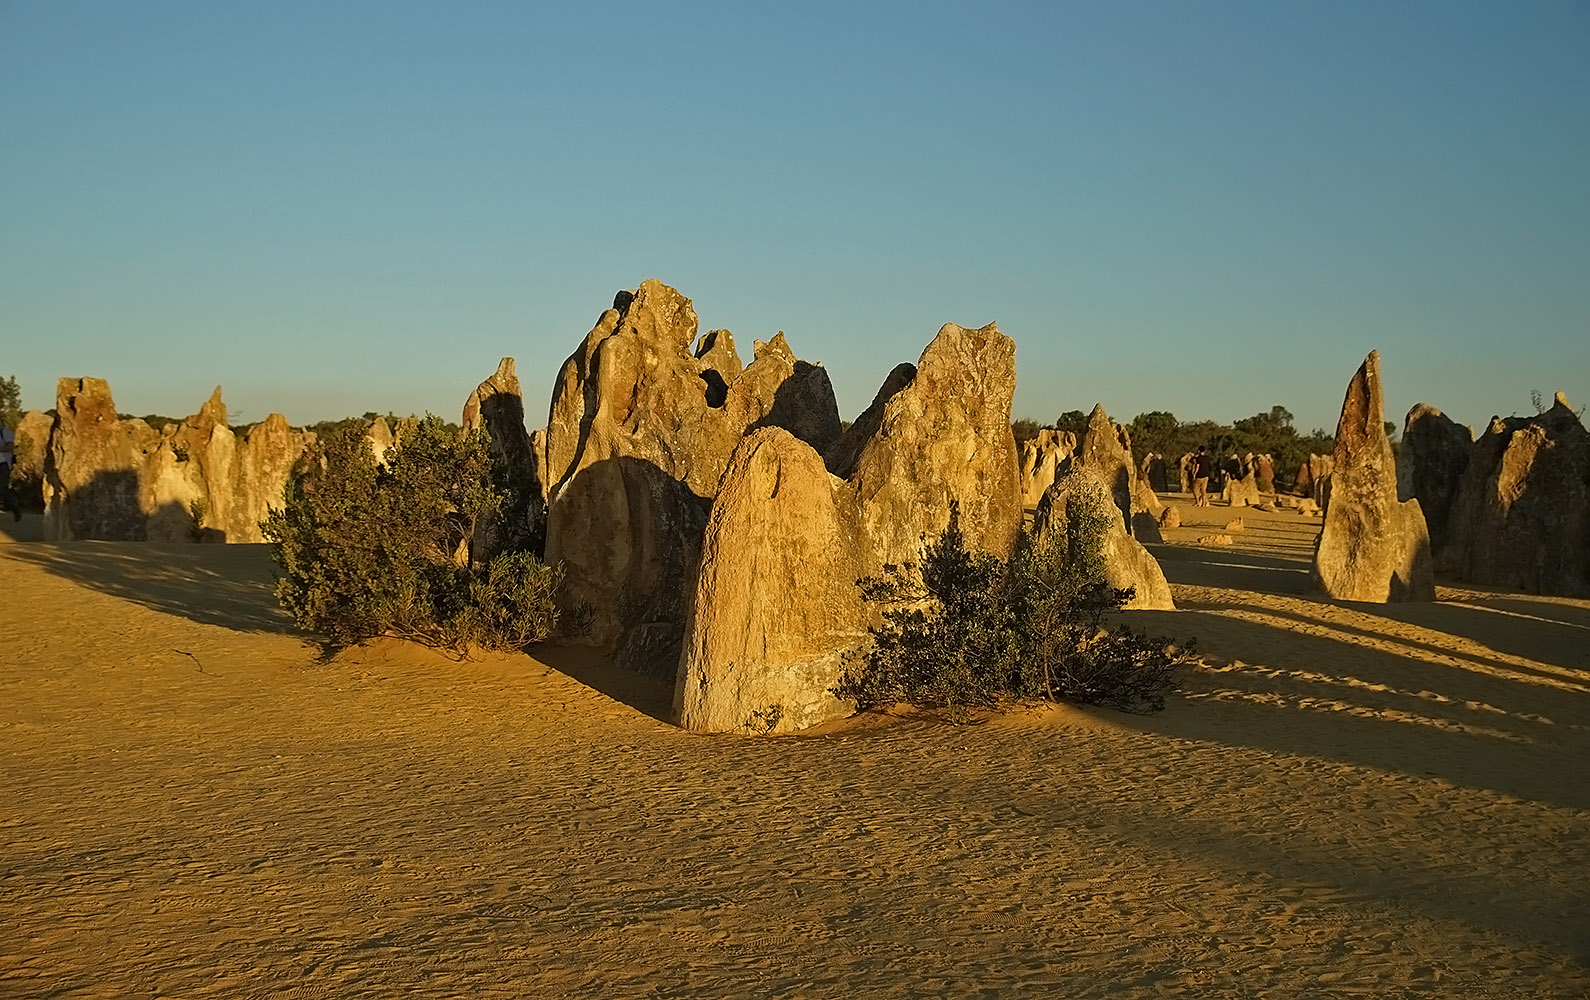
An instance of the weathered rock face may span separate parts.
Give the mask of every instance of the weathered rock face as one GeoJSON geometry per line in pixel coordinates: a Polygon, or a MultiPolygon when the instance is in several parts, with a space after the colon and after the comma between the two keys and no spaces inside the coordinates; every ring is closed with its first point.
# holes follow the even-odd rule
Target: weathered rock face
{"type": "Polygon", "coordinates": [[[1134,588],[1135,593],[1127,609],[1175,610],[1170,589],[1158,564],[1145,548],[1126,532],[1111,492],[1089,467],[1075,468],[1049,489],[1038,506],[1033,531],[1034,542],[1063,568],[1087,561],[1083,547],[1095,538],[1102,547],[1103,580],[1116,589],[1134,588]]]}
{"type": "Polygon", "coordinates": [[[44,467],[45,538],[52,540],[90,539],[141,540],[147,537],[147,516],[140,501],[142,469],[161,436],[141,420],[119,421],[107,382],[96,378],[58,380],[56,414],[44,467]]]}
{"type": "Polygon", "coordinates": [[[1081,467],[1090,470],[1098,480],[1106,485],[1125,521],[1130,519],[1135,472],[1128,438],[1123,440],[1123,429],[1111,421],[1101,404],[1096,404],[1079,443],[1078,460],[1081,467]]]}
{"type": "Polygon", "coordinates": [[[1254,459],[1254,470],[1259,491],[1263,493],[1274,493],[1275,489],[1274,478],[1274,465],[1271,456],[1267,454],[1261,454],[1254,459]]]}
{"type": "Polygon", "coordinates": [[[800,729],[849,714],[854,708],[829,692],[842,673],[844,653],[865,641],[864,614],[856,581],[860,574],[856,516],[852,494],[843,482],[830,475],[816,451],[781,428],[763,428],[745,437],[729,461],[708,520],[675,688],[675,713],[681,727],[699,732],[779,732],[800,729]]]}
{"type": "Polygon", "coordinates": [[[1528,418],[1495,418],[1473,447],[1471,459],[1460,480],[1448,522],[1449,540],[1441,555],[1442,566],[1467,581],[1549,594],[1579,595],[1590,589],[1590,452],[1586,431],[1564,396],[1560,392],[1547,413],[1528,418]]]}
{"type": "Polygon", "coordinates": [[[832,474],[846,480],[853,475],[863,450],[879,433],[883,422],[887,403],[901,390],[912,384],[917,374],[917,366],[902,362],[890,371],[871,403],[825,452],[825,463],[832,474]]]}
{"type": "Polygon", "coordinates": [[[1473,447],[1473,438],[1470,429],[1451,420],[1435,407],[1421,403],[1414,406],[1406,416],[1401,443],[1396,460],[1399,497],[1404,500],[1417,499],[1425,515],[1433,550],[1439,558],[1446,546],[1448,520],[1462,474],[1468,465],[1473,447]]]}
{"type": "Polygon", "coordinates": [[[1148,484],[1139,474],[1132,457],[1130,433],[1125,426],[1113,423],[1100,403],[1095,405],[1077,448],[1076,462],[1080,467],[1089,469],[1109,488],[1122,514],[1124,524],[1134,525],[1134,515],[1145,512],[1157,517],[1164,507],[1148,484]]]}
{"type": "Polygon", "coordinates": [[[240,443],[226,423],[226,410],[219,387],[196,414],[157,433],[141,420],[118,420],[108,386],[102,379],[60,379],[57,394],[57,417],[52,427],[44,475],[45,537],[55,539],[257,542],[263,540],[259,526],[271,507],[281,505],[288,475],[313,436],[291,430],[278,413],[252,429],[240,443]]]}
{"type": "Polygon", "coordinates": [[[1257,473],[1257,464],[1250,453],[1244,459],[1235,459],[1228,468],[1228,475],[1224,490],[1224,498],[1230,506],[1257,506],[1262,499],[1257,473]]]}
{"type": "Polygon", "coordinates": [[[740,376],[743,369],[731,332],[724,328],[703,333],[696,346],[695,357],[702,362],[706,370],[717,372],[726,393],[727,386],[740,376]]]}
{"type": "Polygon", "coordinates": [[[1192,493],[1193,471],[1195,457],[1194,453],[1185,453],[1179,461],[1180,492],[1186,494],[1192,493]]]}
{"type": "Polygon", "coordinates": [[[384,417],[377,416],[372,421],[365,433],[365,437],[377,465],[385,465],[387,454],[397,442],[397,436],[387,422],[384,417]]]}
{"type": "Polygon", "coordinates": [[[1045,427],[1033,438],[1023,443],[1020,450],[1021,479],[1024,506],[1033,507],[1041,500],[1043,494],[1054,481],[1065,472],[1076,447],[1076,436],[1071,432],[1045,427]]]}
{"type": "Polygon", "coordinates": [[[493,465],[494,485],[508,498],[501,516],[492,523],[479,526],[471,543],[471,560],[478,565],[489,560],[494,554],[509,549],[541,549],[544,537],[543,488],[537,478],[539,464],[525,423],[522,394],[513,357],[504,357],[495,373],[476,388],[464,405],[461,425],[468,430],[485,430],[493,465]]]}
{"type": "Polygon", "coordinates": [[[1159,526],[1163,529],[1168,530],[1181,527],[1182,523],[1181,513],[1178,507],[1171,505],[1166,507],[1159,520],[1159,526]]]}
{"type": "MultiPolygon", "coordinates": [[[[874,416],[872,407],[856,422],[874,427],[866,439],[860,442],[848,481],[858,503],[865,549],[863,568],[868,576],[880,573],[884,564],[916,563],[924,535],[935,538],[946,529],[952,502],[959,504],[959,524],[968,545],[1007,559],[1020,535],[1023,514],[1019,464],[1010,423],[1010,409],[1015,386],[1014,343],[992,324],[976,330],[945,324],[921,357],[909,382],[886,395],[889,383],[880,391],[881,411],[874,416]]],[[[846,467],[830,454],[829,469],[846,467]]]]}
{"type": "Polygon", "coordinates": [[[1337,599],[1379,603],[1435,599],[1432,559],[1423,515],[1417,500],[1398,501],[1393,453],[1384,428],[1378,352],[1372,352],[1349,383],[1336,435],[1330,501],[1315,556],[1311,581],[1316,588],[1337,599]]]}
{"type": "Polygon", "coordinates": [[[837,408],[825,370],[796,360],[781,335],[758,347],[753,361],[731,381],[716,365],[730,369],[731,337],[717,333],[696,358],[690,349],[699,324],[691,301],[657,280],[647,280],[635,292],[620,292],[577,351],[564,364],[555,383],[545,447],[549,500],[546,549],[547,561],[564,565],[564,601],[592,612],[592,627],[586,641],[608,646],[629,666],[666,673],[677,663],[688,597],[692,593],[707,510],[729,458],[746,431],[757,426],[783,426],[818,449],[830,447],[840,432],[837,408]]]}
{"type": "Polygon", "coordinates": [[[50,429],[54,420],[43,411],[26,411],[15,429],[15,458],[9,486],[17,495],[24,507],[42,509],[43,503],[42,492],[44,465],[48,449],[50,429]]]}

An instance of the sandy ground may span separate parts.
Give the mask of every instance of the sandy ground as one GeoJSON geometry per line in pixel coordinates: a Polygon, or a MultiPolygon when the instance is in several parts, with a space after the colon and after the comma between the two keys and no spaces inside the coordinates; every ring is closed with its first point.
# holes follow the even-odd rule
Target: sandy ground
{"type": "MultiPolygon", "coordinates": [[[[568,650],[459,663],[387,643],[322,664],[274,609],[264,548],[0,541],[7,649],[0,667],[0,997],[733,997],[1586,996],[1590,979],[1590,602],[1443,587],[1439,604],[1382,607],[1331,603],[1300,593],[1317,518],[1181,506],[1193,523],[1157,548],[1183,611],[1134,615],[1150,631],[1196,637],[1208,660],[1163,713],[1146,718],[1068,708],[1020,709],[977,725],[872,718],[824,735],[773,739],[692,737],[659,721],[669,695],[568,650]],[[1239,513],[1247,524],[1228,549],[1187,545],[1239,513]]],[[[36,538],[37,523],[5,524],[10,538],[36,538]]]]}

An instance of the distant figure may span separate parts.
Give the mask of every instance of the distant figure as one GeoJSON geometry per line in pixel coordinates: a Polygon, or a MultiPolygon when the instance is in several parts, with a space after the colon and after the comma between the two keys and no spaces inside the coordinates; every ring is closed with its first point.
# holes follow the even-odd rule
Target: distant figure
{"type": "Polygon", "coordinates": [[[1211,461],[1204,446],[1200,446],[1192,461],[1192,490],[1195,507],[1205,507],[1209,506],[1208,497],[1208,487],[1211,470],[1211,461]]]}
{"type": "Polygon", "coordinates": [[[10,487],[10,477],[15,461],[15,431],[9,427],[0,424],[0,509],[10,508],[15,521],[20,521],[22,517],[20,500],[10,487]]]}

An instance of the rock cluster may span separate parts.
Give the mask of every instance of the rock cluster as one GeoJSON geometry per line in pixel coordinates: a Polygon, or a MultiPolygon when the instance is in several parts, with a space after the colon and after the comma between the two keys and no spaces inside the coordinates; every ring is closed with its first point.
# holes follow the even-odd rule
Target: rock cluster
{"type": "Polygon", "coordinates": [[[1383,424],[1383,399],[1378,352],[1371,352],[1349,384],[1336,434],[1331,477],[1331,494],[1310,577],[1314,587],[1337,599],[1378,603],[1435,599],[1432,560],[1424,517],[1417,500],[1398,501],[1393,452],[1383,424]]]}
{"type": "Polygon", "coordinates": [[[1257,506],[1262,500],[1261,490],[1257,473],[1258,466],[1251,453],[1241,458],[1235,455],[1230,456],[1227,461],[1228,473],[1224,490],[1224,498],[1230,507],[1257,506]]]}
{"type": "Polygon", "coordinates": [[[1015,386],[1014,344],[993,325],[974,330],[947,323],[915,364],[892,370],[872,404],[823,457],[793,433],[767,428],[755,430],[740,441],[721,478],[700,541],[700,561],[675,680],[675,712],[682,727],[700,731],[778,732],[808,726],[850,711],[828,692],[838,678],[846,653],[863,644],[868,617],[855,584],[859,577],[880,575],[885,565],[916,564],[924,542],[944,532],[953,505],[968,546],[1009,557],[1022,529],[1020,473],[1008,416],[1015,386]]]}
{"type": "Polygon", "coordinates": [[[1023,443],[1020,450],[1021,484],[1024,506],[1035,507],[1047,489],[1068,469],[1071,458],[1077,447],[1077,438],[1072,432],[1045,427],[1033,438],[1023,443]]]}
{"type": "Polygon", "coordinates": [[[1438,555],[1441,566],[1466,581],[1550,594],[1578,595],[1590,589],[1590,442],[1583,424],[1560,392],[1549,410],[1532,418],[1496,417],[1476,442],[1458,483],[1446,524],[1447,543],[1438,555]]]}
{"type": "Polygon", "coordinates": [[[58,381],[56,410],[43,467],[44,535],[50,539],[261,542],[260,524],[271,507],[281,505],[286,481],[313,436],[291,429],[280,414],[274,414],[239,437],[230,430],[219,387],[195,415],[157,431],[140,419],[119,420],[107,382],[94,378],[69,378],[58,381]]]}
{"type": "Polygon", "coordinates": [[[647,280],[636,290],[620,292],[557,375],[546,432],[547,561],[564,567],[564,603],[593,622],[587,640],[613,649],[620,660],[635,668],[667,674],[677,661],[709,508],[733,452],[749,429],[780,426],[818,450],[831,446],[840,432],[837,406],[826,371],[796,359],[781,334],[766,344],[757,341],[753,361],[741,371],[731,336],[717,330],[696,343],[698,321],[691,300],[657,280],[647,280]]]}

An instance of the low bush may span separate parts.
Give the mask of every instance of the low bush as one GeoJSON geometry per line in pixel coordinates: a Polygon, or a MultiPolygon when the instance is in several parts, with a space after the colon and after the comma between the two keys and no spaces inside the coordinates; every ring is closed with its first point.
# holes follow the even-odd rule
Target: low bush
{"type": "Polygon", "coordinates": [[[1062,567],[1043,544],[1025,536],[1010,562],[967,548],[954,508],[946,532],[926,548],[919,574],[911,567],[886,567],[885,576],[860,581],[866,601],[881,608],[882,623],[871,629],[871,641],[835,687],[835,693],[868,707],[902,701],[954,711],[971,706],[991,706],[1008,699],[1036,698],[1102,705],[1130,712],[1158,711],[1174,685],[1174,668],[1191,657],[1194,641],[1178,646],[1166,637],[1150,637],[1106,619],[1133,597],[1132,589],[1116,590],[1101,582],[1099,545],[1079,547],[1085,554],[1062,567]]]}
{"type": "Polygon", "coordinates": [[[429,415],[377,464],[360,427],[342,427],[321,440],[303,475],[289,481],[284,508],[273,512],[261,526],[280,568],[276,596],[300,625],[323,636],[329,651],[387,634],[457,651],[476,645],[491,648],[519,648],[547,637],[558,624],[553,596],[558,574],[525,550],[480,551],[481,539],[502,534],[484,530],[506,509],[523,506],[497,489],[484,433],[462,433],[429,415]]]}

